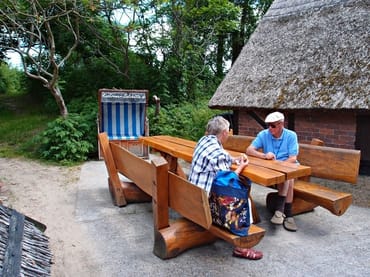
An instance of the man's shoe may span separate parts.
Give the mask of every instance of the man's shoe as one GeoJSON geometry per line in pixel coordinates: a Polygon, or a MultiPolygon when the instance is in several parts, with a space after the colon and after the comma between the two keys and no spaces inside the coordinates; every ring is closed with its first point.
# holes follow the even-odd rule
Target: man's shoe
{"type": "Polygon", "coordinates": [[[275,211],[274,215],[271,219],[271,223],[279,225],[283,224],[285,216],[282,212],[277,210],[278,211],[275,211]]]}
{"type": "Polygon", "coordinates": [[[284,220],[283,224],[284,228],[289,231],[296,232],[298,228],[297,227],[295,223],[295,221],[293,217],[288,217],[284,220]]]}

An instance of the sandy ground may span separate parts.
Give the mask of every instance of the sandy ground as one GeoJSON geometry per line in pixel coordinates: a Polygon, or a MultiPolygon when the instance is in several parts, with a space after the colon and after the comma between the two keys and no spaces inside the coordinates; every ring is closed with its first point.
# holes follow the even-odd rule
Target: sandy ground
{"type": "Polygon", "coordinates": [[[24,214],[48,226],[45,233],[50,239],[50,248],[53,255],[52,276],[81,276],[80,272],[86,272],[86,268],[90,268],[92,273],[95,271],[94,264],[94,255],[85,236],[86,231],[83,226],[76,221],[74,216],[77,191],[77,182],[80,176],[80,167],[63,167],[44,165],[29,160],[15,159],[6,159],[0,158],[0,199],[4,205],[24,214]]]}
{"type": "MultiPolygon", "coordinates": [[[[20,159],[8,159],[0,158],[0,199],[3,204],[47,225],[46,235],[50,238],[50,247],[53,255],[52,276],[95,276],[99,270],[96,266],[96,254],[91,247],[91,243],[87,239],[86,225],[79,223],[76,219],[76,204],[78,187],[77,187],[80,176],[81,167],[64,167],[45,165],[33,161],[20,159]],[[90,274],[86,275],[87,267],[90,274]]],[[[370,177],[360,176],[357,185],[353,186],[346,184],[338,184],[334,182],[327,182],[327,185],[352,193],[354,198],[354,205],[370,207],[370,177]]]]}

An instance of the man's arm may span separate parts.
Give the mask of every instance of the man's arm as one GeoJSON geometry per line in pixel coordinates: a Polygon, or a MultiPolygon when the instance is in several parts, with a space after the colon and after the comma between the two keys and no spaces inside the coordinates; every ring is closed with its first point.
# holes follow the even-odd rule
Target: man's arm
{"type": "Polygon", "coordinates": [[[296,163],[297,161],[297,156],[291,156],[286,160],[285,161],[293,163],[296,163]]]}
{"type": "Polygon", "coordinates": [[[298,138],[295,132],[291,132],[293,133],[293,135],[289,137],[288,143],[289,147],[288,145],[289,158],[285,160],[288,162],[295,163],[297,162],[298,150],[299,149],[298,138]]]}
{"type": "Polygon", "coordinates": [[[246,150],[246,154],[252,156],[257,157],[263,159],[267,159],[266,154],[263,153],[257,150],[257,148],[252,145],[251,145],[249,146],[248,146],[246,150]]]}

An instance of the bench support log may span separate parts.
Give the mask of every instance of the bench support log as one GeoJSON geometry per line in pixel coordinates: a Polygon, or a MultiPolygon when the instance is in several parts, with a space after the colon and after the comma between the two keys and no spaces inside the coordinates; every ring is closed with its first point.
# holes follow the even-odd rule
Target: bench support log
{"type": "MultiPolygon", "coordinates": [[[[151,196],[147,194],[143,191],[137,186],[133,183],[132,182],[128,182],[120,181],[121,187],[126,203],[140,203],[149,202],[152,200],[151,196]]],[[[113,191],[114,187],[109,177],[108,179],[109,190],[114,203],[115,201],[116,196],[113,191]]]]}
{"type": "Polygon", "coordinates": [[[324,208],[328,210],[333,214],[339,216],[343,214],[348,208],[352,202],[352,195],[349,193],[334,190],[314,183],[308,182],[301,180],[296,180],[294,187],[294,195],[299,198],[303,198],[308,201],[324,208]]]}
{"type": "Polygon", "coordinates": [[[197,247],[215,242],[217,239],[217,237],[213,235],[209,231],[190,221],[184,218],[182,218],[170,223],[170,227],[159,229],[161,230],[155,230],[155,238],[153,252],[155,255],[162,259],[166,259],[173,258],[185,251],[192,248],[197,247]]]}
{"type": "Polygon", "coordinates": [[[292,214],[294,215],[298,215],[303,213],[312,212],[314,211],[314,207],[315,209],[318,205],[315,204],[307,201],[295,195],[294,196],[292,206],[292,214]]]}

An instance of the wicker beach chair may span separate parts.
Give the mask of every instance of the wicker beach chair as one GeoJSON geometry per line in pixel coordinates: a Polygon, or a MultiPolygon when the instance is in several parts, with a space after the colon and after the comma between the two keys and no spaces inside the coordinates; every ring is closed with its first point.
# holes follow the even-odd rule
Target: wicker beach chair
{"type": "MultiPolygon", "coordinates": [[[[148,147],[143,145],[139,140],[139,136],[149,136],[149,131],[148,122],[146,116],[148,101],[148,90],[134,90],[112,89],[100,89],[98,92],[99,112],[98,117],[98,133],[106,132],[110,141],[118,144],[127,149],[131,152],[141,157],[146,158],[148,157],[148,147]]],[[[103,158],[101,154],[101,149],[99,144],[99,159],[103,158]]]]}

